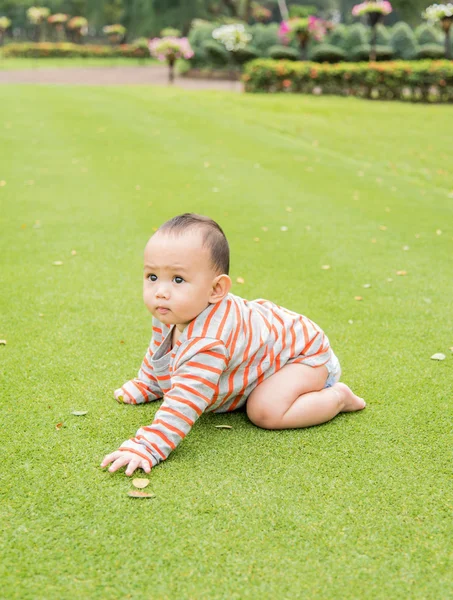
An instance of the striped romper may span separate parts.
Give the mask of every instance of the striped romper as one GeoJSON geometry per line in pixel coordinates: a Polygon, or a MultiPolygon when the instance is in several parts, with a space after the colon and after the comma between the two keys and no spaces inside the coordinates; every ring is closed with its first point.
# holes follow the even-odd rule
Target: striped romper
{"type": "Polygon", "coordinates": [[[172,349],[172,326],[165,325],[153,317],[153,332],[151,342],[136,379],[127,382],[121,389],[123,401],[132,404],[144,403],[164,398],[152,424],[139,429],[135,437],[122,444],[120,450],[130,451],[149,461],[151,467],[166,459],[186,435],[203,412],[221,413],[235,410],[245,404],[248,396],[258,384],[290,362],[316,367],[326,365],[329,373],[327,387],[338,381],[341,373],[339,362],[330,347],[328,338],[316,324],[306,317],[281,307],[267,300],[248,301],[229,293],[221,302],[209,306],[185,328],[176,344],[172,349]]]}

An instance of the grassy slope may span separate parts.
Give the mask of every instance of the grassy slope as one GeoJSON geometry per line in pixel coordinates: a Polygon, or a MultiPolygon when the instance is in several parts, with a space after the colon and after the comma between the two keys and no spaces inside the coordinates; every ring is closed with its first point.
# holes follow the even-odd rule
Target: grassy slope
{"type": "Polygon", "coordinates": [[[451,355],[453,316],[451,309],[452,181],[448,174],[451,136],[448,107],[369,103],[348,99],[242,96],[147,88],[7,87],[3,87],[0,186],[0,336],[9,342],[0,349],[0,379],[3,463],[1,474],[1,593],[8,598],[229,598],[440,598],[449,595],[452,583],[451,355]],[[136,373],[150,336],[150,319],[141,303],[141,253],[151,229],[175,214],[190,210],[209,214],[224,226],[232,246],[232,278],[245,277],[232,291],[250,298],[266,297],[306,314],[323,326],[343,364],[345,381],[370,402],[365,413],[340,416],[327,426],[273,433],[252,427],[244,412],[204,416],[173,456],[150,475],[156,500],[139,502],[125,496],[131,482],[121,473],[110,475],[99,468],[100,459],[152,418],[157,406],[121,407],[112,400],[112,390],[136,373]],[[430,361],[433,352],[446,352],[445,362],[430,361]],[[72,417],[73,409],[90,410],[86,417],[72,417]],[[222,423],[234,426],[230,431],[213,428],[222,423]],[[400,268],[409,272],[405,278],[394,275],[400,268]]]}

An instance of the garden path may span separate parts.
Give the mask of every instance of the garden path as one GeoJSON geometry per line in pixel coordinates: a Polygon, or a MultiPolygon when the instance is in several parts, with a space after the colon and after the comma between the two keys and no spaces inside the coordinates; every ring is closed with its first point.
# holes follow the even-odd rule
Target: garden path
{"type": "MultiPolygon", "coordinates": [[[[43,68],[0,71],[0,84],[14,83],[19,84],[64,84],[87,85],[167,85],[168,79],[167,67],[119,66],[117,67],[87,67],[55,68],[43,68]]],[[[230,91],[242,92],[242,83],[237,81],[227,81],[176,77],[175,86],[187,89],[196,89],[230,91]]]]}

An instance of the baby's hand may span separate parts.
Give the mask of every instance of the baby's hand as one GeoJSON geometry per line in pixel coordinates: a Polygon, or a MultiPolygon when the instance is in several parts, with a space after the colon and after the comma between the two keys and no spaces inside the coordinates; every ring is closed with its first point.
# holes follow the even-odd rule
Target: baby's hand
{"type": "Polygon", "coordinates": [[[128,464],[125,474],[130,477],[136,469],[141,468],[148,474],[151,470],[151,464],[145,459],[141,458],[134,453],[123,450],[118,450],[106,456],[101,463],[101,467],[105,467],[111,463],[113,464],[109,467],[109,472],[114,472],[128,464]]]}

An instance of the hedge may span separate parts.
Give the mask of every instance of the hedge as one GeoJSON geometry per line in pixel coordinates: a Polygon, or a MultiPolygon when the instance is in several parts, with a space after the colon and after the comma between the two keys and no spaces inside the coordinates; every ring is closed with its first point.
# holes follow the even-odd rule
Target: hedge
{"type": "Polygon", "coordinates": [[[453,61],[441,60],[435,61],[427,60],[415,62],[400,61],[373,63],[350,63],[322,64],[311,62],[278,61],[267,59],[260,59],[248,63],[245,67],[243,78],[246,92],[279,92],[331,94],[377,99],[444,102],[453,102],[453,61]]]}
{"type": "Polygon", "coordinates": [[[136,45],[126,44],[117,46],[97,45],[81,45],[69,43],[12,43],[3,47],[1,51],[3,58],[47,58],[66,57],[71,58],[75,57],[84,58],[84,57],[91,58],[95,57],[102,58],[150,58],[150,54],[148,49],[136,45]]]}

